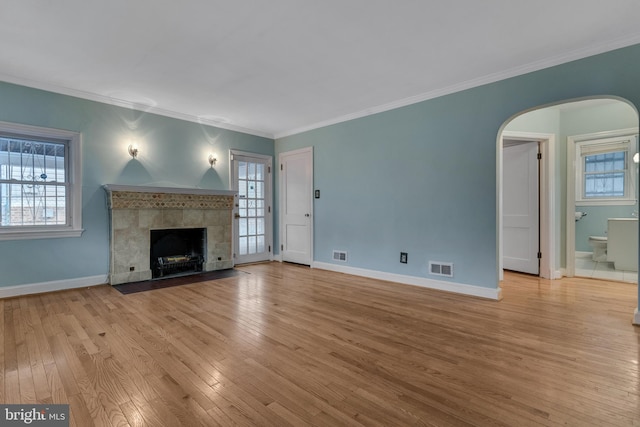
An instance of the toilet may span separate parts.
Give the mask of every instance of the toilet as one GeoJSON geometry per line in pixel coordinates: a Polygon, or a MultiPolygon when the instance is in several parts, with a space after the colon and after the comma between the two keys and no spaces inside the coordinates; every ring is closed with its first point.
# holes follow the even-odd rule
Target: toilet
{"type": "Polygon", "coordinates": [[[592,260],[598,262],[602,262],[607,260],[607,237],[599,236],[589,236],[589,244],[592,249],[592,260]]]}

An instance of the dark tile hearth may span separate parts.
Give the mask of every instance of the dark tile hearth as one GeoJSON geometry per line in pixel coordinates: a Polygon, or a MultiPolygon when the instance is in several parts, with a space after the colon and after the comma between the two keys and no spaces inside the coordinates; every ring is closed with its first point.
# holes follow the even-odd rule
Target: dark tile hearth
{"type": "Polygon", "coordinates": [[[121,293],[126,295],[145,291],[165,288],[184,285],[231,277],[241,274],[249,274],[232,268],[232,269],[219,270],[201,273],[166,278],[114,285],[113,287],[121,293]]]}

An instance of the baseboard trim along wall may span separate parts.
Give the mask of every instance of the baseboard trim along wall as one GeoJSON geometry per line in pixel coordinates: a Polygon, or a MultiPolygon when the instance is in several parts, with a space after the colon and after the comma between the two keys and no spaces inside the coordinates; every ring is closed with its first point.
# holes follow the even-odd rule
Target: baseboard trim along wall
{"type": "Polygon", "coordinates": [[[32,294],[44,293],[49,292],[86,287],[109,283],[108,282],[108,275],[98,275],[100,276],[95,276],[61,280],[31,284],[17,285],[16,286],[0,287],[0,298],[6,298],[32,294]]]}
{"type": "Polygon", "coordinates": [[[315,268],[359,276],[411,285],[461,294],[485,298],[500,301],[502,298],[502,290],[500,287],[496,288],[488,288],[477,286],[429,279],[365,269],[335,265],[330,263],[314,262],[311,268],[315,268]]]}
{"type": "MultiPolygon", "coordinates": [[[[335,265],[330,263],[314,262],[312,268],[321,269],[375,279],[388,281],[473,296],[496,300],[502,300],[501,288],[489,288],[452,282],[448,282],[365,269],[335,265]]],[[[107,275],[95,276],[29,284],[4,287],[0,287],[0,298],[5,298],[86,287],[109,283],[107,275]]],[[[636,321],[640,324],[640,315],[636,312],[636,321]]],[[[274,256],[278,261],[279,256],[274,256]]]]}

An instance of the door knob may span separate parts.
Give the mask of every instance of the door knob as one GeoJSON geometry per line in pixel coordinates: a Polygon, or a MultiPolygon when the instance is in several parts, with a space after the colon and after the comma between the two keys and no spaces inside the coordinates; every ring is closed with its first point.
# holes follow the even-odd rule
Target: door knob
{"type": "Polygon", "coordinates": [[[239,213],[235,213],[234,216],[237,220],[238,219],[242,217],[241,216],[239,213]]]}

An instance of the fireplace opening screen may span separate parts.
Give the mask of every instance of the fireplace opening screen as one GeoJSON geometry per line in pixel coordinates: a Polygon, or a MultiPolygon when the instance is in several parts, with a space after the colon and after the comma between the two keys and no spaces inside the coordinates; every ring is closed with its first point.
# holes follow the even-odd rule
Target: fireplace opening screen
{"type": "Polygon", "coordinates": [[[150,268],[152,271],[152,278],[162,278],[170,276],[184,275],[202,271],[205,260],[204,254],[206,253],[206,228],[181,228],[176,229],[150,230],[150,268]]]}

